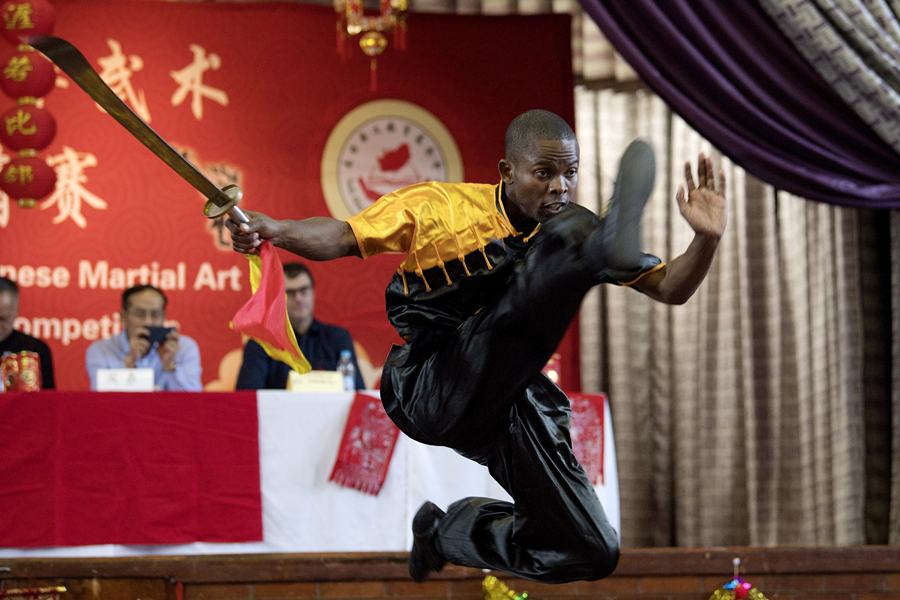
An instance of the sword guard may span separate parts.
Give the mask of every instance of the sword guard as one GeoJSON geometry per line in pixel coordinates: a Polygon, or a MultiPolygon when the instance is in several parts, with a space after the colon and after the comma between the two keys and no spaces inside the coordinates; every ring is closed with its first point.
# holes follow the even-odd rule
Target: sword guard
{"type": "Polygon", "coordinates": [[[236,207],[242,197],[242,190],[236,185],[230,184],[221,189],[221,192],[227,197],[227,201],[221,204],[217,204],[211,200],[207,201],[204,207],[204,215],[211,219],[214,219],[226,213],[237,222],[247,222],[248,220],[245,214],[236,207]]]}

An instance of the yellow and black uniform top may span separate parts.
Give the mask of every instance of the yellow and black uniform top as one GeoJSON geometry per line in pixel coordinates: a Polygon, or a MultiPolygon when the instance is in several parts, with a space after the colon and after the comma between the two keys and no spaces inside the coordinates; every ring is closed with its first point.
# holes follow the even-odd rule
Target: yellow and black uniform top
{"type": "MultiPolygon", "coordinates": [[[[514,262],[523,257],[541,225],[529,232],[518,232],[509,221],[502,201],[503,185],[427,182],[406,187],[384,196],[348,221],[355,236],[363,258],[386,252],[405,253],[406,257],[389,284],[385,294],[389,321],[406,341],[425,347],[454,331],[466,319],[487,305],[505,290],[514,262]]],[[[654,257],[656,266],[661,262],[654,257]]]]}

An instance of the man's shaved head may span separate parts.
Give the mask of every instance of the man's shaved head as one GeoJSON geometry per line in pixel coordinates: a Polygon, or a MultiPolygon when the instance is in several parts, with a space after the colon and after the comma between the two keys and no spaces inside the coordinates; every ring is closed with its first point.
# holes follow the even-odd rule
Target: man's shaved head
{"type": "Polygon", "coordinates": [[[576,136],[570,126],[560,116],[548,111],[536,109],[521,114],[512,121],[507,130],[505,140],[505,158],[512,163],[516,163],[533,141],[575,140],[576,136]]]}

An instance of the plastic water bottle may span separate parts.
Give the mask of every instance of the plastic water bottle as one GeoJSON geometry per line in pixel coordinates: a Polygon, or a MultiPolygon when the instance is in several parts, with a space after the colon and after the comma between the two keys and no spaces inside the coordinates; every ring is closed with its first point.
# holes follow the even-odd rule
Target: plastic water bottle
{"type": "Polygon", "coordinates": [[[337,367],[337,371],[341,374],[343,382],[343,386],[345,390],[355,390],[355,368],[352,360],[352,356],[350,350],[341,350],[340,357],[337,367]]]}

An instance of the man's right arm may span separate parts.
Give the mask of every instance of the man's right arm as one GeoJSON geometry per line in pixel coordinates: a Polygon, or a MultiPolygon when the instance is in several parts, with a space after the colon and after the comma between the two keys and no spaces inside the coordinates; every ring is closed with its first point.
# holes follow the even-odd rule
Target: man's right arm
{"type": "Polygon", "coordinates": [[[307,260],[324,261],[349,256],[362,256],[355,236],[348,222],[326,217],[314,217],[302,220],[276,220],[261,213],[245,211],[249,219],[249,223],[237,224],[230,220],[225,222],[232,235],[232,244],[235,251],[245,254],[257,254],[262,240],[269,239],[274,246],[287,250],[307,260]]]}

